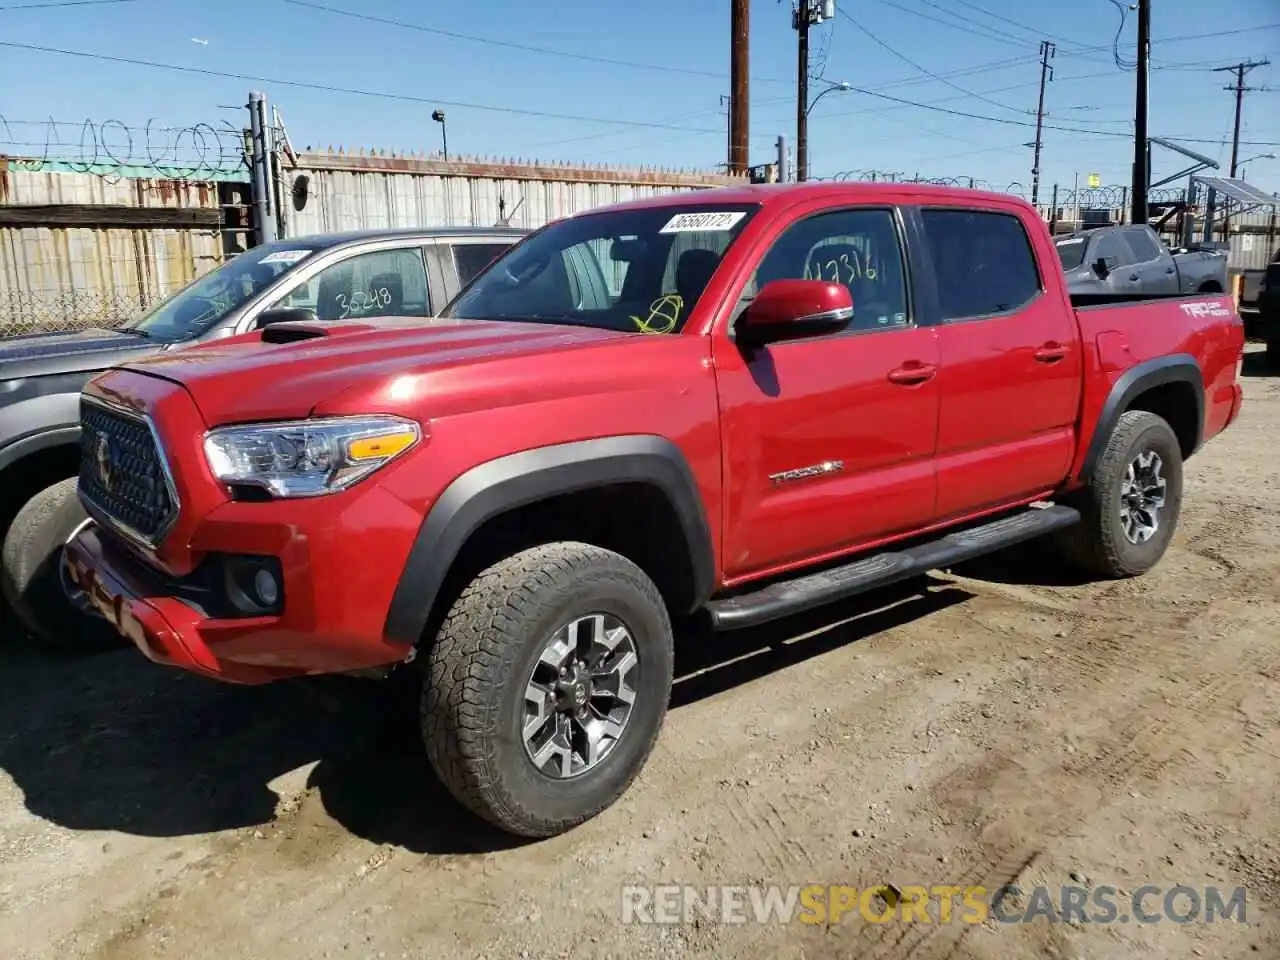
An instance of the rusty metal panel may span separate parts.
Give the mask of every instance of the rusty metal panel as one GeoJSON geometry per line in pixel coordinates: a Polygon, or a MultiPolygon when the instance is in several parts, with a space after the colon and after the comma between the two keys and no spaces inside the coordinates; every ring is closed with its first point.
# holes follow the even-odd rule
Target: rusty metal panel
{"type": "MultiPolygon", "coordinates": [[[[0,336],[32,331],[118,325],[222,262],[222,240],[217,229],[138,229],[22,226],[0,228],[0,336]]],[[[0,202],[13,205],[67,204],[218,209],[219,203],[216,184],[155,179],[107,178],[92,174],[5,169],[0,161],[0,202]]]]}
{"type": "Polygon", "coordinates": [[[298,176],[309,178],[309,198],[302,210],[289,210],[288,235],[297,236],[331,231],[391,227],[492,226],[505,217],[515,226],[533,229],[551,220],[603,205],[665,193],[744,183],[742,179],[715,174],[674,171],[579,167],[506,161],[440,160],[379,155],[348,155],[344,153],[303,153],[297,167],[284,169],[286,196],[298,176]]]}

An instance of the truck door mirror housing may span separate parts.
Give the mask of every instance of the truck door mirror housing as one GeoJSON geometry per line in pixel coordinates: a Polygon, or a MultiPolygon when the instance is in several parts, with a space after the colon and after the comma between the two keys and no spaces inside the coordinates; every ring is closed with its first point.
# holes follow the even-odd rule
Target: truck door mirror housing
{"type": "Polygon", "coordinates": [[[319,322],[316,312],[308,308],[286,307],[277,308],[269,309],[258,315],[254,324],[254,329],[261,329],[274,324],[289,322],[319,322]]]}
{"type": "Polygon", "coordinates": [[[854,308],[850,292],[844,284],[819,280],[786,279],[769,282],[761,289],[742,315],[739,322],[739,333],[755,343],[832,333],[845,328],[853,318],[854,308]]]}
{"type": "Polygon", "coordinates": [[[1112,270],[1107,258],[1103,257],[1098,257],[1093,264],[1093,269],[1099,278],[1105,279],[1112,270]]]}

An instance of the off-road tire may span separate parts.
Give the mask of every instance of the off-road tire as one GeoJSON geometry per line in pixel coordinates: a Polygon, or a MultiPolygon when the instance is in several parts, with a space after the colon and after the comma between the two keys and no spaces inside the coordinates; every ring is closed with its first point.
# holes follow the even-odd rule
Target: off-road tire
{"type": "Polygon", "coordinates": [[[1183,459],[1178,438],[1165,420],[1149,411],[1132,410],[1121,416],[1105,446],[1089,483],[1071,502],[1082,513],[1082,522],[1061,532],[1057,540],[1069,560],[1093,574],[1113,579],[1137,576],[1150,570],[1163,556],[1175,532],[1180,513],[1183,489],[1183,459]],[[1165,499],[1156,533],[1144,543],[1136,544],[1126,538],[1121,521],[1121,488],[1128,465],[1143,451],[1155,451],[1161,459],[1166,482],[1165,499]]]}
{"type": "Polygon", "coordinates": [[[656,742],[666,714],[673,674],[673,642],[670,618],[657,587],[639,567],[616,553],[583,543],[561,541],[524,550],[483,570],[458,596],[427,652],[421,707],[421,725],[427,754],[439,779],[464,806],[511,834],[540,838],[561,833],[593,817],[614,803],[630,786],[646,762],[656,742]],[[640,678],[632,712],[616,744],[595,768],[570,779],[553,779],[537,769],[527,755],[522,736],[525,684],[543,648],[557,629],[576,618],[598,612],[620,617],[631,632],[639,661],[640,678]]]}
{"type": "Polygon", "coordinates": [[[105,619],[81,611],[64,592],[58,567],[64,542],[87,517],[76,495],[77,480],[72,476],[38,492],[16,514],[6,534],[0,559],[0,574],[5,600],[22,624],[37,641],[65,651],[94,652],[120,647],[125,642],[105,619]]]}

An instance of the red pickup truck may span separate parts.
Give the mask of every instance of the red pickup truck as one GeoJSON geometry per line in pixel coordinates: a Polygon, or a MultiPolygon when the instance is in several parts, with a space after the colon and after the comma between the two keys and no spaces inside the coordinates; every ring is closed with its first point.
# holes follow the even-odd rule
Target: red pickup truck
{"type": "Polygon", "coordinates": [[[1243,326],[1226,296],[1069,298],[1050,234],[1032,207],[1008,196],[913,185],[809,184],[733,188],[650,199],[574,215],[537,231],[491,264],[435,318],[285,324],[102,373],[83,392],[80,495],[91,518],[63,551],[66,579],[152,660],[246,685],[317,673],[382,671],[415,661],[422,674],[421,724],[431,764],[456,798],[508,831],[536,837],[558,833],[606,809],[637,776],[660,733],[673,677],[673,621],[697,613],[722,630],[762,623],[1046,533],[1101,577],[1137,576],[1163,556],[1179,517],[1184,461],[1239,414],[1243,326]]]}

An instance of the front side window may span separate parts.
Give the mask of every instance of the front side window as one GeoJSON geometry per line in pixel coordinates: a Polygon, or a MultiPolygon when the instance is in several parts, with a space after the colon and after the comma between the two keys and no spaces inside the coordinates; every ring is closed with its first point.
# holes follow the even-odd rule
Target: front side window
{"type": "Polygon", "coordinates": [[[1135,262],[1134,256],[1120,234],[1112,232],[1101,235],[1095,244],[1093,257],[1094,261],[1104,260],[1111,269],[1135,262]]]}
{"type": "Polygon", "coordinates": [[[1159,259],[1161,252],[1159,247],[1146,230],[1139,228],[1134,228],[1125,231],[1126,239],[1136,258],[1136,262],[1143,263],[1159,259]]]}
{"type": "Polygon", "coordinates": [[[815,279],[841,283],[849,289],[855,316],[847,329],[852,332],[899,328],[910,324],[903,254],[893,212],[880,209],[839,211],[813,216],[788,227],[764,256],[751,279],[745,295],[753,296],[769,282],[784,279],[815,279]]]}
{"type": "Polygon", "coordinates": [[[614,330],[662,334],[681,331],[730,246],[735,242],[758,205],[687,204],[574,215],[546,227],[488,266],[441,314],[450,318],[574,324],[614,330]]]}
{"type": "Polygon", "coordinates": [[[427,279],[420,247],[371,251],[349,257],[328,266],[269,306],[312,309],[320,321],[332,321],[374,316],[426,316],[428,310],[427,279]]]}
{"type": "Polygon", "coordinates": [[[1020,220],[1011,214],[982,211],[928,209],[921,212],[924,229],[935,272],[943,321],[976,318],[1011,312],[1027,304],[1041,292],[1041,280],[1029,239],[1020,220]]]}
{"type": "Polygon", "coordinates": [[[150,339],[168,343],[187,341],[198,337],[215,327],[226,317],[274,284],[285,274],[304,265],[318,248],[293,241],[278,241],[256,247],[243,253],[176,292],[125,328],[150,339]]]}

